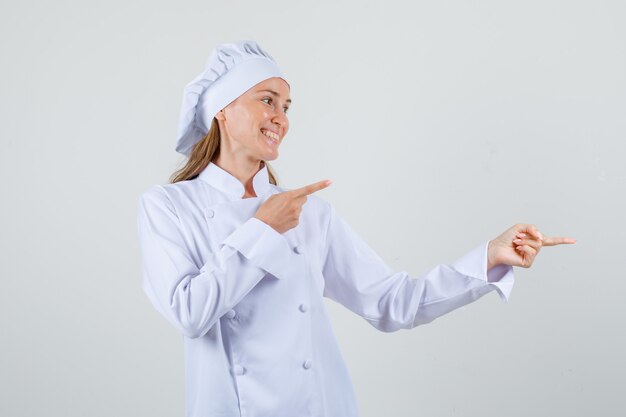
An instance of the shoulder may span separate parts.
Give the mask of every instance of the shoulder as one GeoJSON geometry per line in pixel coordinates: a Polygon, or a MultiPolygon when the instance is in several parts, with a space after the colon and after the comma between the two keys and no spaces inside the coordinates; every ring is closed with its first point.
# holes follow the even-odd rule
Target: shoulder
{"type": "Polygon", "coordinates": [[[158,185],[151,185],[140,194],[137,203],[139,215],[144,216],[151,217],[160,213],[162,214],[169,213],[175,215],[176,211],[175,207],[167,191],[168,186],[156,184],[158,185]]]}
{"type": "Polygon", "coordinates": [[[151,185],[139,194],[138,201],[139,206],[148,210],[153,209],[166,209],[172,212],[177,212],[176,208],[181,206],[184,201],[197,199],[199,184],[193,180],[187,180],[174,183],[151,185]]]}
{"type": "Polygon", "coordinates": [[[176,183],[174,184],[155,184],[150,186],[141,193],[139,197],[139,201],[152,201],[171,202],[182,190],[185,186],[180,183],[176,183]]]}
{"type": "Polygon", "coordinates": [[[167,192],[164,185],[156,184],[150,186],[139,194],[139,202],[145,202],[164,201],[169,199],[167,192]]]}
{"type": "Polygon", "coordinates": [[[196,204],[199,201],[205,201],[208,192],[207,187],[203,187],[202,181],[194,180],[187,180],[174,183],[152,185],[143,191],[139,197],[139,201],[165,204],[178,207],[196,204]]]}

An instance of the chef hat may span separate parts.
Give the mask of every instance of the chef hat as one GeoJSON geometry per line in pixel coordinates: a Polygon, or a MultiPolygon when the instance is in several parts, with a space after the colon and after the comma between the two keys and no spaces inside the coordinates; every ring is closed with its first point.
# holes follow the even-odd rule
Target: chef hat
{"type": "Polygon", "coordinates": [[[269,78],[276,77],[285,78],[274,59],[254,41],[240,41],[232,43],[225,43],[217,46],[212,52],[207,62],[205,70],[185,87],[179,123],[176,151],[188,156],[191,152],[192,147],[208,133],[212,120],[218,112],[255,85],[269,78]]]}

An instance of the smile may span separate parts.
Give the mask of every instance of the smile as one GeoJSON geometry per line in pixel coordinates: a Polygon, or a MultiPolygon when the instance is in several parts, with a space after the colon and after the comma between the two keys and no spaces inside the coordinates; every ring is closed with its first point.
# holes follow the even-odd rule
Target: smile
{"type": "Polygon", "coordinates": [[[277,144],[279,140],[279,136],[272,132],[264,129],[262,129],[261,132],[267,137],[277,144]]]}

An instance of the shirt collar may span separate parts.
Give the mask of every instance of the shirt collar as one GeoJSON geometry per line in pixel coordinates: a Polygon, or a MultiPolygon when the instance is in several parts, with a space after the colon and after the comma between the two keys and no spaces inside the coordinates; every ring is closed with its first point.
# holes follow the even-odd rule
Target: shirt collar
{"type": "MultiPolygon", "coordinates": [[[[198,178],[204,181],[226,194],[232,199],[241,199],[245,192],[244,185],[234,176],[222,168],[212,162],[210,162],[204,170],[199,174],[198,178]]],[[[257,197],[261,197],[268,193],[270,189],[269,175],[267,167],[264,161],[260,161],[262,166],[253,177],[253,187],[257,197]]]]}

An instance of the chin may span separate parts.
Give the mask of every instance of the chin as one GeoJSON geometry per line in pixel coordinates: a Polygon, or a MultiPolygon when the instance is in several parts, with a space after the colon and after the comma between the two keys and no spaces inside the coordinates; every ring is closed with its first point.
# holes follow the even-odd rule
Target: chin
{"type": "Polygon", "coordinates": [[[263,159],[263,160],[268,161],[272,161],[278,159],[278,152],[274,154],[272,154],[266,155],[263,159]]]}

